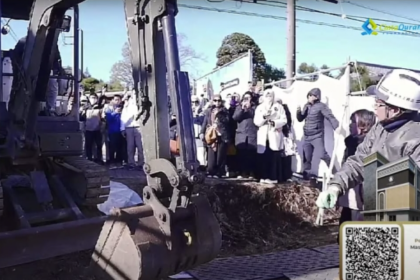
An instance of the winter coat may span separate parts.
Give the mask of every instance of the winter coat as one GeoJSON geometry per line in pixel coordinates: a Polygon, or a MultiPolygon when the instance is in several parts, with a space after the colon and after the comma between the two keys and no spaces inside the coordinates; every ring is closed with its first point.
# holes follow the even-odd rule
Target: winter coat
{"type": "Polygon", "coordinates": [[[317,102],[313,104],[306,104],[302,110],[297,112],[297,119],[300,123],[305,119],[305,123],[303,129],[305,138],[306,137],[314,138],[319,137],[323,137],[324,133],[324,119],[327,119],[330,123],[334,130],[338,127],[339,123],[331,111],[325,103],[317,102]]]}
{"type": "Polygon", "coordinates": [[[237,123],[233,118],[233,116],[237,107],[237,106],[233,107],[228,108],[229,116],[229,129],[230,143],[233,144],[235,143],[236,132],[238,124],[237,123]]]}
{"type": "MultiPolygon", "coordinates": [[[[363,210],[363,193],[362,184],[358,184],[357,186],[346,191],[343,195],[339,197],[338,202],[338,207],[345,207],[349,208],[353,210],[363,210]]],[[[356,152],[358,145],[363,142],[364,136],[357,136],[349,135],[345,140],[345,145],[346,147],[343,160],[346,161],[348,157],[353,156],[356,152]]]]}
{"type": "Polygon", "coordinates": [[[254,118],[254,124],[258,127],[257,138],[257,153],[261,154],[265,152],[267,139],[268,140],[270,149],[274,151],[281,151],[284,147],[284,137],[281,129],[287,122],[286,114],[282,105],[278,103],[274,103],[271,107],[268,107],[266,103],[264,102],[256,107],[254,118]],[[269,116],[266,118],[263,117],[270,111],[271,111],[269,116]],[[274,122],[274,126],[269,123],[269,119],[274,122]]]}
{"type": "Polygon", "coordinates": [[[357,148],[355,155],[349,157],[338,172],[335,173],[333,179],[330,181],[330,185],[334,185],[340,187],[344,193],[349,189],[353,188],[363,182],[364,178],[364,165],[363,160],[368,156],[376,152],[380,153],[384,157],[391,162],[398,160],[406,156],[410,156],[419,166],[420,162],[420,124],[418,116],[403,120],[399,120],[384,126],[378,123],[373,126],[362,142],[357,148]]]}
{"type": "Polygon", "coordinates": [[[285,137],[288,137],[290,132],[291,132],[292,126],[292,119],[290,111],[287,105],[285,104],[281,105],[283,106],[286,116],[287,120],[287,124],[283,126],[282,131],[285,137]]]}
{"type": "Polygon", "coordinates": [[[257,137],[258,127],[254,123],[254,119],[255,111],[256,107],[254,106],[248,109],[244,109],[240,106],[238,106],[235,111],[233,115],[233,120],[237,122],[237,126],[235,140],[235,145],[240,148],[241,145],[245,146],[246,143],[248,143],[248,148],[253,149],[257,149],[257,137]]]}
{"type": "Polygon", "coordinates": [[[121,131],[121,113],[117,113],[116,111],[117,107],[111,106],[106,106],[103,113],[105,117],[107,128],[109,134],[114,133],[120,133],[121,131]]]}
{"type": "MultiPolygon", "coordinates": [[[[223,107],[219,109],[219,110],[216,114],[214,119],[217,123],[217,129],[220,134],[220,140],[226,143],[228,143],[230,139],[230,135],[229,130],[230,118],[229,111],[224,107],[223,107]]],[[[215,107],[214,107],[207,110],[204,118],[201,130],[201,134],[203,134],[204,135],[208,127],[212,126],[214,124],[212,119],[212,115],[216,109],[215,107]]]]}
{"type": "Polygon", "coordinates": [[[84,127],[86,131],[99,131],[101,130],[102,122],[102,108],[98,105],[90,106],[92,105],[86,105],[85,107],[81,109],[81,113],[80,116],[82,121],[84,121],[84,127]]]}

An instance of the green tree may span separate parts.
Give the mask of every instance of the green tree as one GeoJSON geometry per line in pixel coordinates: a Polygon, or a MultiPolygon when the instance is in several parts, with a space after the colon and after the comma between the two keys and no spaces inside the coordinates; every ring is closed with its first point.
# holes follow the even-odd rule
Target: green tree
{"type": "Polygon", "coordinates": [[[112,92],[119,91],[123,91],[125,87],[124,86],[121,82],[115,81],[114,82],[108,85],[108,91],[112,92]]]}
{"type": "MultiPolygon", "coordinates": [[[[319,69],[316,65],[312,64],[309,64],[305,62],[303,63],[302,63],[298,66],[297,73],[303,75],[313,73],[319,70],[319,69]]],[[[318,76],[319,75],[312,75],[314,76],[309,76],[305,77],[305,79],[314,80],[316,80],[318,76]]]]}
{"type": "MultiPolygon", "coordinates": [[[[368,87],[372,85],[376,85],[379,81],[376,79],[372,79],[372,78],[368,69],[364,66],[357,66],[357,68],[353,66],[353,67],[350,68],[350,75],[351,80],[350,82],[351,92],[363,91],[364,90],[368,87]]],[[[341,69],[339,77],[341,77],[344,73],[345,69],[341,69]]]]}
{"type": "Polygon", "coordinates": [[[95,78],[91,77],[89,78],[87,78],[83,79],[81,83],[85,91],[89,91],[96,90],[100,87],[101,87],[101,81],[95,78]]]}
{"type": "MultiPolygon", "coordinates": [[[[133,85],[132,69],[131,58],[131,53],[129,45],[127,41],[122,48],[122,58],[113,65],[111,69],[110,83],[118,82],[125,85],[133,85]]],[[[179,55],[182,70],[183,69],[190,67],[194,68],[195,64],[200,61],[205,61],[204,55],[200,53],[195,51],[192,47],[187,44],[187,37],[182,34],[178,34],[177,38],[179,55]]]]}
{"type": "MultiPolygon", "coordinates": [[[[325,70],[331,68],[325,64],[323,64],[320,68],[320,70],[325,70]]],[[[329,72],[324,72],[323,75],[325,75],[329,77],[333,77],[333,75],[329,72]]]]}
{"type": "Polygon", "coordinates": [[[224,38],[216,54],[217,60],[216,66],[220,67],[245,54],[250,50],[251,50],[253,57],[254,74],[254,78],[258,80],[264,79],[265,72],[266,60],[265,56],[261,49],[251,37],[245,34],[241,33],[232,33],[224,38]]]}
{"type": "Polygon", "coordinates": [[[278,81],[286,78],[284,69],[275,67],[272,65],[267,63],[266,65],[265,63],[265,67],[263,76],[264,82],[267,82],[278,81]]]}

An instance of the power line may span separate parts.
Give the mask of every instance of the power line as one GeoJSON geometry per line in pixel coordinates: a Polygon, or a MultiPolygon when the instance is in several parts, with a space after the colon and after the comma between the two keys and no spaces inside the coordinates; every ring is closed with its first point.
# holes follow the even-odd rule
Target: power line
{"type": "MultiPolygon", "coordinates": [[[[263,2],[259,2],[255,3],[253,1],[231,0],[229,0],[234,2],[241,3],[254,4],[262,6],[272,7],[284,9],[287,7],[286,3],[281,2],[277,1],[264,0],[263,2]]],[[[343,14],[328,12],[323,11],[302,6],[296,5],[296,10],[298,11],[305,12],[316,13],[333,16],[342,18],[343,14]]],[[[413,23],[386,19],[380,18],[374,18],[370,17],[371,20],[383,22],[394,23],[411,24],[413,23]]],[[[367,18],[368,17],[361,16],[349,15],[345,15],[347,19],[354,20],[356,20],[360,22],[365,22],[367,18]],[[364,20],[359,20],[362,19],[364,20]]],[[[225,2],[225,0],[211,1],[213,0],[207,0],[208,2],[213,3],[218,3],[225,2]]]]}
{"type": "MultiPolygon", "coordinates": [[[[308,12],[318,13],[328,15],[339,17],[341,18],[342,14],[323,11],[319,10],[296,5],[296,9],[297,11],[308,12]]],[[[244,3],[255,4],[265,6],[275,7],[280,8],[286,8],[286,3],[275,1],[271,1],[267,0],[263,2],[252,3],[254,2],[246,2],[240,1],[244,3]]],[[[398,21],[390,20],[379,18],[369,18],[376,21],[392,23],[395,23],[412,24],[412,23],[398,21]]],[[[363,22],[368,18],[363,16],[350,15],[346,15],[346,18],[357,19],[363,19],[363,22]]],[[[230,0],[233,1],[239,1],[237,0],[230,0]]]]}
{"type": "Polygon", "coordinates": [[[1,22],[3,26],[2,27],[2,28],[7,27],[9,28],[9,31],[8,36],[9,34],[12,38],[13,39],[17,42],[18,40],[17,36],[13,29],[12,28],[9,24],[11,20],[12,19],[7,20],[7,21],[4,19],[2,19],[1,22]]]}
{"type": "MultiPolygon", "coordinates": [[[[233,14],[245,16],[256,17],[278,20],[287,20],[287,17],[269,15],[265,14],[253,13],[248,12],[231,10],[215,8],[183,4],[178,4],[179,8],[180,7],[191,9],[201,10],[215,12],[233,14]]],[[[313,25],[324,26],[335,28],[348,29],[360,31],[360,27],[351,26],[339,24],[329,23],[314,21],[310,20],[296,19],[297,22],[299,22],[313,25]]],[[[412,32],[405,33],[395,32],[394,35],[402,35],[414,37],[419,37],[420,34],[412,32]]],[[[383,33],[386,34],[388,33],[383,33]]]]}
{"type": "Polygon", "coordinates": [[[373,11],[389,15],[396,17],[402,18],[413,21],[419,23],[420,23],[420,20],[404,16],[396,14],[391,13],[386,11],[374,8],[360,4],[349,1],[343,1],[343,3],[345,3],[362,8],[373,11]]]}

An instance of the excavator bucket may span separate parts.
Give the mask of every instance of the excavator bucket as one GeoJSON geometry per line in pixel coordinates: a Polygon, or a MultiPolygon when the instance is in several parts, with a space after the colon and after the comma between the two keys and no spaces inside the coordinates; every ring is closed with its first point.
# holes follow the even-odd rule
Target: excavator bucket
{"type": "Polygon", "coordinates": [[[214,215],[207,199],[203,196],[193,196],[188,207],[179,209],[171,214],[170,236],[164,233],[152,208],[148,205],[141,206],[124,209],[116,209],[111,217],[104,225],[94,251],[91,267],[91,272],[99,279],[126,280],[142,280],[161,279],[192,268],[210,261],[216,257],[221,247],[221,234],[218,222],[214,215]]]}

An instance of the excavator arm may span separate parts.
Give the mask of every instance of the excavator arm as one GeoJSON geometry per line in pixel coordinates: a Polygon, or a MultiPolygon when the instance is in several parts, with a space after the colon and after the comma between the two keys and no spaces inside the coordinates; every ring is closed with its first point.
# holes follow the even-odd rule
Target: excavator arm
{"type": "Polygon", "coordinates": [[[147,176],[148,185],[143,188],[144,206],[115,210],[112,219],[105,223],[93,255],[93,265],[97,274],[105,279],[121,280],[148,279],[161,279],[180,271],[189,269],[212,260],[216,257],[221,246],[221,234],[219,225],[206,198],[202,196],[192,195],[194,185],[203,183],[204,177],[197,170],[199,165],[196,156],[196,146],[193,134],[192,115],[188,74],[180,70],[175,19],[177,12],[177,2],[173,0],[125,0],[125,13],[132,58],[134,86],[139,103],[141,128],[145,161],[144,170],[147,176]],[[176,115],[178,134],[180,141],[180,155],[175,166],[170,162],[169,137],[169,115],[167,103],[168,91],[170,96],[173,111],[176,115]]]}
{"type": "MultiPolygon", "coordinates": [[[[81,165],[63,180],[58,180],[60,173],[51,166],[61,165],[51,159],[54,155],[47,154],[39,148],[40,128],[37,124],[39,101],[44,99],[57,43],[58,33],[66,11],[77,6],[83,0],[24,0],[20,1],[0,0],[4,14],[30,20],[29,27],[17,81],[13,88],[9,108],[11,119],[8,138],[13,144],[11,155],[24,152],[25,165],[39,168],[38,177],[44,181],[56,182],[51,187],[65,208],[28,214],[16,203],[15,211],[22,222],[14,234],[0,233],[0,245],[8,247],[6,258],[0,258],[0,268],[39,259],[66,254],[79,250],[92,249],[94,241],[97,240],[92,257],[92,272],[100,279],[125,280],[144,280],[161,279],[210,261],[216,257],[221,247],[221,230],[206,197],[192,194],[194,186],[203,183],[204,177],[197,170],[196,148],[193,132],[189,82],[187,73],[180,70],[175,19],[177,4],[175,0],[125,0],[125,13],[132,58],[134,86],[140,113],[138,117],[142,133],[147,183],[143,190],[144,205],[121,209],[115,209],[109,217],[86,218],[61,183],[82,177],[84,181],[77,181],[66,189],[74,191],[83,184],[83,190],[79,196],[94,197],[110,190],[100,188],[106,180],[97,176],[107,177],[107,172],[100,172],[91,165],[81,165]],[[180,140],[180,153],[175,165],[170,161],[168,93],[177,119],[178,136],[180,140]],[[43,217],[62,211],[70,213],[72,220],[65,223],[56,218],[47,225],[37,226],[28,222],[39,214],[43,217]],[[31,257],[21,261],[22,251],[31,252],[31,257]],[[42,166],[36,165],[37,161],[42,162],[42,166]],[[28,15],[29,5],[33,8],[28,15]]],[[[39,200],[51,202],[54,198],[46,197],[48,184],[34,184],[39,200]]],[[[64,147],[60,154],[65,154],[67,140],[81,146],[81,138],[72,139],[79,131],[72,133],[65,131],[64,147]]],[[[66,125],[65,120],[55,119],[50,124],[66,125]]],[[[71,167],[82,159],[77,157],[71,160],[71,167]]],[[[7,186],[7,190],[14,194],[13,187],[7,186]]],[[[46,137],[55,139],[55,132],[46,137]]]]}

